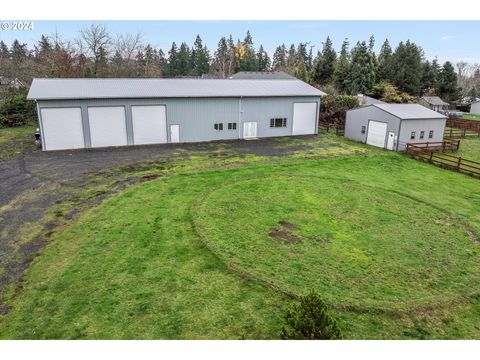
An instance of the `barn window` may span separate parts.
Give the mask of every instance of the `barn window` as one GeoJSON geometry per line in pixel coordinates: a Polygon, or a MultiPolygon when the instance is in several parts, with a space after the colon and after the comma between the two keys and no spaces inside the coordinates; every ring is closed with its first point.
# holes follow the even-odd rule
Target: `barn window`
{"type": "Polygon", "coordinates": [[[364,134],[366,133],[366,126],[361,126],[361,133],[364,134]]]}
{"type": "Polygon", "coordinates": [[[425,131],[421,131],[420,134],[420,139],[424,139],[424,135],[425,131]]]}
{"type": "Polygon", "coordinates": [[[413,131],[412,130],[410,139],[413,140],[415,139],[416,133],[417,132],[413,131]]]}
{"type": "Polygon", "coordinates": [[[214,130],[217,131],[223,131],[223,123],[215,123],[214,126],[214,130]]]}
{"type": "Polygon", "coordinates": [[[227,125],[228,130],[236,130],[237,128],[237,123],[235,122],[231,123],[228,123],[228,127],[227,125]]]}
{"type": "Polygon", "coordinates": [[[435,131],[431,130],[429,132],[429,139],[433,138],[434,132],[435,131]]]}
{"type": "Polygon", "coordinates": [[[270,127],[273,128],[277,128],[286,127],[287,125],[287,119],[285,118],[272,118],[274,119],[270,119],[270,127]]]}

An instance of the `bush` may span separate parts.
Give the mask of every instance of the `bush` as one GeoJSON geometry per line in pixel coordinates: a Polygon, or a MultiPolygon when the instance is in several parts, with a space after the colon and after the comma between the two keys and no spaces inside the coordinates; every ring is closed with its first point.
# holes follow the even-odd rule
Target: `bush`
{"type": "Polygon", "coordinates": [[[287,310],[285,316],[286,324],[283,328],[281,334],[281,338],[286,340],[290,339],[295,340],[333,340],[342,338],[341,332],[337,325],[336,321],[328,314],[326,306],[318,294],[315,290],[311,290],[307,295],[300,297],[300,301],[291,305],[287,310]]]}
{"type": "Polygon", "coordinates": [[[0,127],[13,127],[22,126],[35,123],[36,116],[35,115],[35,103],[32,101],[27,101],[25,90],[11,90],[6,92],[5,92],[0,100],[0,127]]]}
{"type": "Polygon", "coordinates": [[[331,123],[344,123],[346,111],[350,109],[355,108],[359,106],[357,96],[341,95],[325,95],[321,100],[320,111],[322,120],[331,123]]]}

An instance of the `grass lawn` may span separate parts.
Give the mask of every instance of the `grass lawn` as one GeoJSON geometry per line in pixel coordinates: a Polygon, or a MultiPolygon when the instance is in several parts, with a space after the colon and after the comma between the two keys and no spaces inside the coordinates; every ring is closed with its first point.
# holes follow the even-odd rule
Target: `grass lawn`
{"type": "Polygon", "coordinates": [[[480,162],[480,137],[467,137],[469,138],[460,139],[460,148],[458,152],[453,155],[457,156],[461,156],[466,159],[480,162]]]}
{"type": "Polygon", "coordinates": [[[12,312],[0,319],[0,338],[154,338],[177,339],[224,338],[278,338],[282,323],[282,312],[290,300],[284,293],[301,294],[311,287],[318,289],[332,310],[347,338],[480,338],[480,210],[479,180],[416,161],[395,153],[373,150],[360,155],[326,160],[296,156],[286,159],[252,159],[235,168],[206,169],[200,165],[194,170],[165,173],[160,178],[135,186],[82,214],[67,227],[53,234],[50,244],[33,262],[13,300],[12,312]]]}
{"type": "Polygon", "coordinates": [[[480,115],[470,114],[464,114],[462,118],[465,119],[472,120],[476,120],[480,121],[480,115]]]}
{"type": "Polygon", "coordinates": [[[0,128],[0,160],[7,160],[14,157],[21,155],[26,151],[35,149],[34,139],[35,127],[31,126],[23,126],[25,127],[11,128],[0,128]]]}

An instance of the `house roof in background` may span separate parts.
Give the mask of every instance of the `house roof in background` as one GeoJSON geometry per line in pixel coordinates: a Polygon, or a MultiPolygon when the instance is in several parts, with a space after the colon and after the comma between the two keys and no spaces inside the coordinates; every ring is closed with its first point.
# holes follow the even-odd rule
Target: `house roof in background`
{"type": "Polygon", "coordinates": [[[386,102],[361,94],[358,94],[357,97],[359,104],[359,105],[364,106],[375,104],[386,104],[386,102]]]}
{"type": "Polygon", "coordinates": [[[123,79],[116,78],[90,79],[81,78],[71,79],[54,79],[38,78],[33,81],[26,99],[33,100],[76,99],[111,98],[174,98],[197,97],[276,97],[299,96],[325,96],[325,93],[300,80],[249,80],[209,79],[123,79]]]}
{"type": "Polygon", "coordinates": [[[423,96],[422,99],[426,101],[428,103],[432,105],[449,105],[449,104],[443,101],[440,97],[436,96],[423,96]]]}
{"type": "Polygon", "coordinates": [[[240,79],[261,80],[297,80],[294,76],[282,71],[263,72],[249,71],[242,71],[234,74],[229,78],[236,80],[240,79]]]}

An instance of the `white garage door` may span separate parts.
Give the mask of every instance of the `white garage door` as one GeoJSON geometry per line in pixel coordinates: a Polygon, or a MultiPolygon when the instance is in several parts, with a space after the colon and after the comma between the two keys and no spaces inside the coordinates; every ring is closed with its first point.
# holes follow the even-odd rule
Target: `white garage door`
{"type": "Polygon", "coordinates": [[[367,138],[367,144],[383,148],[385,147],[385,142],[387,130],[387,123],[375,121],[370,120],[369,122],[367,138]]]}
{"type": "Polygon", "coordinates": [[[166,111],[165,106],[132,106],[132,115],[134,144],[145,144],[166,143],[167,141],[166,126],[166,111]]]}
{"type": "Polygon", "coordinates": [[[88,110],[90,130],[91,140],[91,146],[94,147],[120,146],[127,145],[126,125],[125,116],[125,108],[123,107],[89,107],[88,110]]]}
{"type": "Polygon", "coordinates": [[[293,124],[292,133],[294,135],[300,135],[313,134],[315,133],[317,108],[317,103],[295,103],[294,106],[293,124]]]}
{"type": "Polygon", "coordinates": [[[43,150],[52,150],[73,149],[84,148],[84,139],[82,125],[81,108],[41,108],[41,113],[43,136],[43,150]]]}

